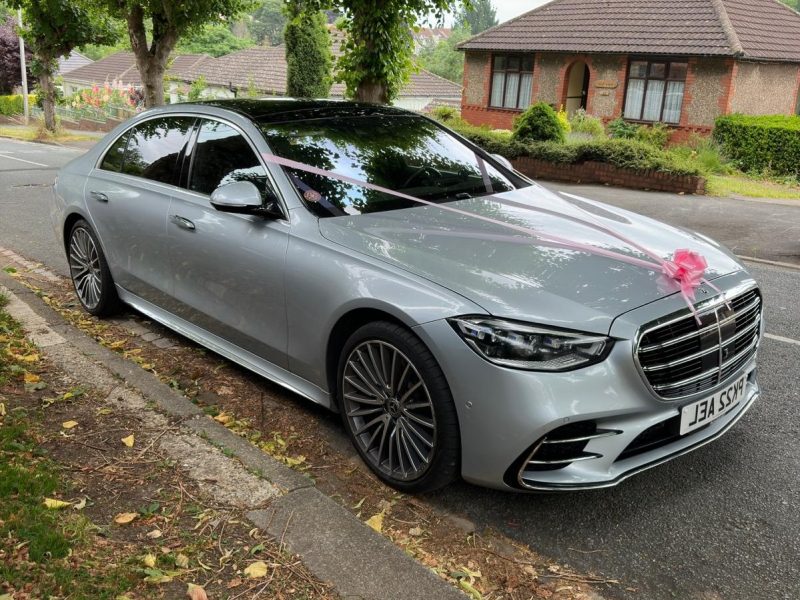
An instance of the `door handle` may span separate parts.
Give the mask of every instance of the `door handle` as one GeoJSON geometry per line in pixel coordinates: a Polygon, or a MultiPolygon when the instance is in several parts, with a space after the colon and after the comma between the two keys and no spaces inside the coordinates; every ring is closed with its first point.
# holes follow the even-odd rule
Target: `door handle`
{"type": "Polygon", "coordinates": [[[178,215],[172,215],[170,218],[173,223],[182,228],[193,232],[196,228],[194,223],[188,219],[185,218],[178,215]]]}
{"type": "Polygon", "coordinates": [[[90,191],[89,195],[93,199],[99,202],[107,203],[109,199],[107,195],[101,192],[94,191],[90,191]]]}

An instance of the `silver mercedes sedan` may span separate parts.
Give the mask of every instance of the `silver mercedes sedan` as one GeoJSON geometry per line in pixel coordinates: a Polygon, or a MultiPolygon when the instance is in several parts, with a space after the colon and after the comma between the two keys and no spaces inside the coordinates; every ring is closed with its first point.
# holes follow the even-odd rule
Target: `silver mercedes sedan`
{"type": "Polygon", "coordinates": [[[56,181],[52,217],[58,239],[63,243],[78,298],[89,314],[108,315],[124,304],[294,392],[339,413],[358,453],[380,479],[402,491],[419,492],[442,487],[459,476],[470,482],[507,490],[567,490],[605,487],[706,444],[728,431],[757,399],[756,354],[763,331],[761,295],[756,283],[733,255],[708,238],[595,202],[551,193],[510,168],[508,162],[481,149],[427,117],[387,107],[323,101],[235,100],[175,105],[145,112],[117,128],[92,150],[64,167],[56,181]],[[703,256],[708,265],[691,304],[657,269],[645,268],[641,248],[666,259],[683,247],[703,256]]]}

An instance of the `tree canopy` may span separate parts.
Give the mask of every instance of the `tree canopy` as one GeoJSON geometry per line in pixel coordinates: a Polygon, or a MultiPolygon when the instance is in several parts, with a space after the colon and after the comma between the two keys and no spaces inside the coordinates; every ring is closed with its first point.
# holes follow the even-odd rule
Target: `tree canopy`
{"type": "Polygon", "coordinates": [[[455,46],[472,36],[471,30],[465,26],[455,27],[449,38],[438,42],[435,46],[423,49],[418,56],[419,65],[428,70],[444,78],[460,83],[463,79],[464,61],[464,53],[458,50],[455,46]]]}
{"type": "Polygon", "coordinates": [[[260,5],[251,15],[249,26],[250,32],[255,42],[260,45],[269,45],[274,46],[282,43],[287,20],[284,10],[285,3],[281,0],[263,0],[260,5]]]}
{"type": "MultiPolygon", "coordinates": [[[[0,20],[0,94],[10,94],[16,86],[21,85],[21,71],[19,47],[19,38],[16,31],[16,20],[9,11],[4,19],[0,20]]],[[[31,56],[30,49],[26,47],[26,55],[28,59],[28,68],[30,65],[31,56]]],[[[29,68],[28,76],[31,77],[29,68]]]]}
{"type": "Polygon", "coordinates": [[[498,24],[496,12],[491,0],[473,0],[471,7],[463,7],[461,11],[457,14],[455,23],[456,27],[468,27],[472,35],[476,35],[498,24]]]}
{"type": "Polygon", "coordinates": [[[205,25],[179,41],[175,49],[181,54],[206,54],[217,57],[250,47],[254,44],[250,38],[241,38],[234,35],[229,25],[225,23],[212,23],[205,25]]]}
{"type": "Polygon", "coordinates": [[[284,36],[286,45],[287,75],[287,95],[294,97],[311,98],[328,97],[331,85],[331,42],[327,27],[327,16],[319,10],[306,8],[302,0],[293,0],[288,7],[288,20],[284,36]]]}

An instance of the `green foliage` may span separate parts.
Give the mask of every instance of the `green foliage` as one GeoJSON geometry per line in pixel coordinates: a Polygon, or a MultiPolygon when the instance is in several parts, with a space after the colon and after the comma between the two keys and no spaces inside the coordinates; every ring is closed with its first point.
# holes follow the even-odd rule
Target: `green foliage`
{"type": "Polygon", "coordinates": [[[795,10],[800,11],[800,0],[781,0],[783,3],[792,8],[795,10]]]}
{"type": "Polygon", "coordinates": [[[473,0],[470,6],[464,6],[460,12],[456,15],[456,26],[464,26],[468,27],[472,35],[476,35],[498,24],[496,11],[491,0],[473,0]]]}
{"type": "Polygon", "coordinates": [[[466,27],[454,28],[451,36],[447,39],[439,42],[433,47],[423,49],[418,56],[419,65],[437,75],[459,83],[463,80],[464,60],[464,53],[458,50],[456,46],[470,37],[471,33],[466,27]]]}
{"type": "Polygon", "coordinates": [[[720,144],[724,153],[744,170],[749,172],[770,173],[782,176],[800,176],[800,116],[789,116],[779,115],[758,117],[736,114],[721,117],[717,119],[714,131],[714,139],[720,144]]]}
{"type": "Polygon", "coordinates": [[[620,118],[615,119],[608,124],[608,130],[610,137],[618,139],[635,139],[639,128],[638,125],[625,121],[621,116],[620,118]]]}
{"type": "Polygon", "coordinates": [[[456,108],[448,106],[440,106],[433,109],[430,114],[435,119],[443,123],[453,122],[459,118],[459,112],[456,108]]]}
{"type": "Polygon", "coordinates": [[[730,161],[722,152],[721,148],[712,138],[703,136],[695,136],[686,144],[673,146],[669,148],[669,153],[683,160],[693,162],[706,175],[724,175],[731,174],[733,171],[730,161]]]}
{"type": "Polygon", "coordinates": [[[254,42],[248,38],[241,38],[234,35],[228,25],[221,23],[211,23],[203,26],[186,37],[180,40],[176,47],[176,52],[184,54],[207,54],[217,57],[253,46],[254,42]]]}
{"type": "MultiPolygon", "coordinates": [[[[435,19],[443,21],[447,11],[458,5],[459,0],[387,0],[377,3],[373,0],[333,0],[333,7],[344,15],[343,28],[348,37],[343,49],[343,55],[337,62],[337,80],[346,84],[347,95],[358,100],[381,103],[391,102],[407,80],[413,67],[412,58],[414,46],[411,29],[419,20],[432,14],[435,19]]],[[[307,0],[308,4],[318,9],[331,8],[330,0],[307,0]]]]}
{"type": "Polygon", "coordinates": [[[565,134],[569,134],[572,130],[569,118],[567,112],[563,106],[556,112],[557,118],[565,134]]]}
{"type": "Polygon", "coordinates": [[[284,31],[287,21],[283,7],[285,3],[281,0],[262,0],[260,6],[252,13],[249,25],[250,32],[256,43],[260,45],[265,44],[273,46],[281,44],[284,39],[284,31]]]}
{"type": "Polygon", "coordinates": [[[301,0],[294,0],[289,10],[289,18],[284,35],[286,46],[287,74],[287,96],[302,98],[323,98],[329,95],[331,84],[331,68],[332,64],[330,35],[327,30],[327,16],[321,11],[304,7],[301,0]]]}
{"type": "Polygon", "coordinates": [[[636,139],[642,142],[650,144],[659,148],[665,148],[669,140],[669,127],[662,123],[656,123],[651,126],[639,126],[636,131],[635,138],[636,139]]]}
{"type": "Polygon", "coordinates": [[[555,111],[551,106],[543,102],[538,102],[527,109],[515,120],[513,135],[514,139],[521,141],[548,141],[565,142],[564,128],[555,111]]]}
{"type": "Polygon", "coordinates": [[[578,109],[570,120],[570,125],[573,133],[582,134],[596,138],[605,137],[605,128],[601,119],[590,115],[583,109],[578,109]]]}
{"type": "Polygon", "coordinates": [[[193,82],[191,84],[188,91],[187,98],[188,102],[195,102],[203,98],[203,93],[207,88],[207,84],[205,76],[201,75],[193,82]]]}
{"type": "MultiPolygon", "coordinates": [[[[0,115],[10,116],[22,114],[24,109],[23,97],[20,93],[15,95],[8,95],[0,96],[0,115]]],[[[37,101],[36,95],[29,95],[29,105],[34,106],[37,101]]]]}

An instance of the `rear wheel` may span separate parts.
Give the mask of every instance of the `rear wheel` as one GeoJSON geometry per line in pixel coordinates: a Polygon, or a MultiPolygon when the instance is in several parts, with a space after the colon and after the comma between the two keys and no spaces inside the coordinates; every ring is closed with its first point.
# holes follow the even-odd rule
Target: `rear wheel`
{"type": "Polygon", "coordinates": [[[120,302],[107,263],[95,234],[88,223],[81,219],[74,224],[69,236],[67,251],[71,277],[78,298],[85,310],[91,314],[98,316],[110,315],[119,310],[120,302]]]}
{"type": "Polygon", "coordinates": [[[351,336],[342,351],[339,367],[339,404],[345,426],[358,452],[377,476],[390,485],[405,492],[425,492],[442,487],[453,481],[458,475],[460,446],[457,418],[449,387],[436,361],[424,344],[406,329],[389,322],[375,322],[362,327],[351,336]]]}

